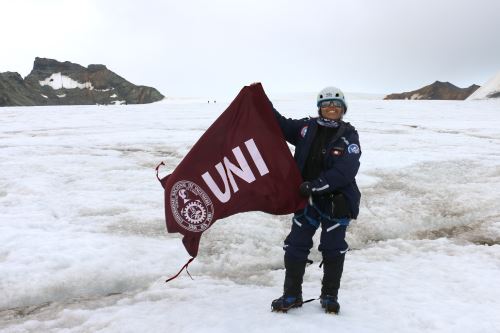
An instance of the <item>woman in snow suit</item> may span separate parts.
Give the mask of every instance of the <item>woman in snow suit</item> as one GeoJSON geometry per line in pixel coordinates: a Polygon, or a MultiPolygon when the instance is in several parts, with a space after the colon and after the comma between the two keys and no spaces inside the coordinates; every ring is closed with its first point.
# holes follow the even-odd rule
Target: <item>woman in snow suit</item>
{"type": "Polygon", "coordinates": [[[284,241],[285,278],[283,295],[272,302],[272,311],[286,311],[292,308],[302,306],[302,284],[309,253],[313,245],[312,238],[318,228],[322,227],[320,242],[318,249],[322,254],[323,275],[320,301],[323,308],[328,312],[338,313],[340,308],[337,298],[343,269],[345,254],[349,248],[345,240],[346,229],[352,219],[356,219],[359,211],[360,194],[355,180],[360,164],[359,160],[361,153],[358,134],[354,127],[341,119],[347,110],[347,103],[344,95],[340,89],[328,86],[317,95],[317,104],[319,117],[296,120],[283,117],[278,111],[274,110],[275,114],[286,140],[295,146],[294,156],[302,175],[304,181],[300,187],[300,194],[309,198],[309,202],[305,209],[298,211],[294,214],[291,231],[284,241]]]}

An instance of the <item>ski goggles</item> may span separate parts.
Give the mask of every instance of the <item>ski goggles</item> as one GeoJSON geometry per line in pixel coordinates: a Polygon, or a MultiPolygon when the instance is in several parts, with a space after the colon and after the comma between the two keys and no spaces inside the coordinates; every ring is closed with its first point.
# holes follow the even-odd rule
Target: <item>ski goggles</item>
{"type": "Polygon", "coordinates": [[[330,107],[341,108],[343,107],[343,103],[341,101],[337,100],[324,100],[319,103],[319,107],[322,108],[330,107]]]}

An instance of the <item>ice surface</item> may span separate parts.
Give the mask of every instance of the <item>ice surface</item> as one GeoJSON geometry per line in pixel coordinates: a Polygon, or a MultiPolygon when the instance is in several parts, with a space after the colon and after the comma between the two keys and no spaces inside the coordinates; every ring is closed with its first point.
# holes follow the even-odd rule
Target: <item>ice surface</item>
{"type": "MultiPolygon", "coordinates": [[[[0,332],[232,332],[243,329],[249,332],[337,332],[495,332],[500,326],[500,289],[496,287],[500,273],[500,110],[500,101],[407,101],[351,100],[346,119],[358,128],[363,152],[358,182],[363,194],[360,217],[349,227],[348,240],[352,249],[347,256],[340,297],[342,307],[340,316],[324,315],[317,301],[284,315],[270,312],[270,301],[281,294],[283,278],[282,243],[290,227],[290,216],[277,216],[256,212],[241,214],[219,221],[202,236],[200,255],[190,266],[193,281],[185,273],[165,286],[164,279],[176,273],[188,258],[178,235],[166,234],[163,217],[163,192],[153,169],[162,159],[166,164],[162,174],[171,172],[191,147],[228,104],[183,99],[145,105],[101,106],[15,107],[0,110],[0,332]]],[[[298,118],[315,114],[314,96],[300,97],[273,99],[275,106],[285,116],[298,118]]],[[[316,262],[305,271],[304,297],[318,297],[321,277],[319,252],[314,248],[310,258],[316,262]]]]}

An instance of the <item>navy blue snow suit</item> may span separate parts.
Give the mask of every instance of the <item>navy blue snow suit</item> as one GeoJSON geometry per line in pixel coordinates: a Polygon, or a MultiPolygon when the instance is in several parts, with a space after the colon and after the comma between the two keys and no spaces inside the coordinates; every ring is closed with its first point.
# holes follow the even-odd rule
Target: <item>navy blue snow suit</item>
{"type": "Polygon", "coordinates": [[[346,122],[340,121],[340,127],[332,129],[318,124],[318,118],[291,119],[283,117],[279,112],[274,109],[275,114],[287,142],[295,146],[295,152],[294,157],[305,181],[310,181],[312,185],[312,200],[304,210],[297,211],[293,216],[292,230],[285,240],[285,256],[295,261],[306,261],[313,244],[312,238],[320,224],[322,228],[319,249],[325,259],[343,255],[348,249],[348,245],[345,240],[346,229],[351,219],[357,219],[361,195],[355,180],[360,164],[359,160],[361,153],[358,134],[354,127],[346,122]]]}

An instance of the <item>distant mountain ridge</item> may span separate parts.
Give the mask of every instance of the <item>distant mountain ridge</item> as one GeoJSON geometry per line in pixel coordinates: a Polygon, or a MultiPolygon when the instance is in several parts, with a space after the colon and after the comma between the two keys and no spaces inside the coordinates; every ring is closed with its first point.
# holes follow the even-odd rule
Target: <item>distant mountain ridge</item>
{"type": "Polygon", "coordinates": [[[467,88],[460,88],[448,82],[435,81],[435,82],[420,89],[408,92],[398,93],[391,94],[384,97],[385,100],[394,100],[398,99],[413,100],[464,100],[477,90],[480,86],[474,84],[467,88]]]}
{"type": "Polygon", "coordinates": [[[156,102],[165,97],[155,88],[144,86],[136,86],[108,69],[104,65],[92,64],[86,67],[68,61],[62,62],[52,59],[36,57],[33,68],[29,75],[24,79],[17,72],[8,72],[0,73],[0,106],[25,106],[48,105],[79,105],[108,104],[140,104],[156,102]]]}

